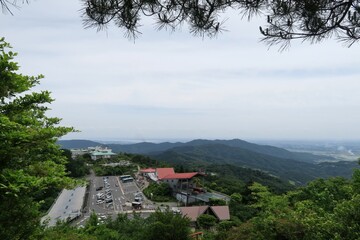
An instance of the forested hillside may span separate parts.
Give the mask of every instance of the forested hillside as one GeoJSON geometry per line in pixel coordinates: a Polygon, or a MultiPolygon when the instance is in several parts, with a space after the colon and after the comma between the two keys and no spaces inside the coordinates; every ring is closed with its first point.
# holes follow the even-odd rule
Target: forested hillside
{"type": "Polygon", "coordinates": [[[204,167],[210,164],[228,164],[261,170],[286,180],[292,181],[299,185],[305,184],[307,182],[320,177],[339,176],[350,177],[352,173],[352,169],[358,167],[357,162],[348,162],[328,163],[314,164],[284,159],[237,148],[218,144],[213,144],[209,145],[189,146],[174,148],[159,154],[150,155],[154,158],[165,161],[170,163],[204,167]]]}
{"type": "MultiPolygon", "coordinates": [[[[145,154],[155,159],[177,165],[181,164],[188,167],[203,167],[212,164],[226,164],[260,170],[273,175],[286,181],[290,181],[298,185],[302,185],[312,180],[320,177],[341,176],[349,178],[352,173],[352,169],[358,167],[355,162],[323,162],[316,165],[317,160],[324,160],[324,156],[319,156],[306,153],[297,153],[288,151],[284,149],[265,145],[258,145],[237,139],[232,140],[195,140],[185,143],[171,143],[167,142],[158,144],[152,143],[142,143],[122,145],[120,144],[105,144],[116,152],[121,152],[145,154]]],[[[69,148],[74,147],[78,148],[91,146],[102,145],[101,143],[83,140],[63,140],[58,142],[62,147],[69,148]]],[[[327,160],[334,160],[330,156],[327,160]]]]}
{"type": "Polygon", "coordinates": [[[292,152],[286,150],[282,148],[275,147],[266,145],[260,145],[244,141],[239,139],[227,140],[207,140],[200,139],[187,142],[183,143],[179,142],[173,143],[168,142],[158,143],[145,142],[133,144],[103,144],[96,142],[85,140],[61,140],[57,142],[64,148],[85,148],[91,146],[101,145],[105,145],[113,149],[114,152],[122,152],[140,154],[149,154],[158,153],[169,150],[176,147],[187,146],[202,146],[211,144],[215,144],[224,145],[254,152],[268,155],[280,158],[308,162],[314,162],[322,160],[332,160],[335,158],[328,156],[321,156],[308,153],[292,152]]]}
{"type": "Polygon", "coordinates": [[[61,148],[65,149],[78,148],[78,149],[82,148],[86,148],[91,147],[105,145],[98,142],[87,140],[58,140],[57,143],[58,144],[62,147],[61,148]]]}

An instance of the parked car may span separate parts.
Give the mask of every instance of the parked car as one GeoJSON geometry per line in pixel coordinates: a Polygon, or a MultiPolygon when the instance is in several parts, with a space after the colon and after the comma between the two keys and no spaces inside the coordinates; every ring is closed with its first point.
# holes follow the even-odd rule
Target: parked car
{"type": "Polygon", "coordinates": [[[106,196],[102,193],[103,194],[98,194],[96,195],[98,200],[106,198],[104,197],[106,196]]]}
{"type": "Polygon", "coordinates": [[[141,209],[142,208],[142,204],[138,202],[132,202],[132,207],[135,209],[141,209]]]}

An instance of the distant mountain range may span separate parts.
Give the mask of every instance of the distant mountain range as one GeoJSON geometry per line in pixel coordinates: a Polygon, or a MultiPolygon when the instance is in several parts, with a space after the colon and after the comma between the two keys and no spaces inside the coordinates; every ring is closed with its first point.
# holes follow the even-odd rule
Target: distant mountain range
{"type": "Polygon", "coordinates": [[[254,152],[268,155],[280,158],[313,163],[314,162],[326,160],[334,160],[334,158],[321,156],[308,153],[296,152],[291,152],[282,148],[275,147],[267,145],[260,145],[244,141],[239,139],[227,140],[199,140],[201,139],[183,143],[179,142],[173,143],[168,142],[160,143],[153,143],[145,142],[133,144],[104,144],[97,142],[86,140],[60,140],[58,143],[64,148],[70,149],[71,148],[85,148],[93,146],[102,145],[110,147],[113,151],[118,153],[122,152],[140,154],[151,154],[163,152],[171,149],[176,147],[191,146],[200,146],[212,144],[216,144],[248,150],[254,152]]]}
{"type": "Polygon", "coordinates": [[[359,166],[354,162],[323,162],[319,164],[292,160],[259,153],[244,149],[218,144],[208,144],[210,145],[190,146],[177,147],[157,154],[149,154],[152,158],[169,162],[176,165],[185,165],[205,167],[210,164],[228,164],[261,170],[284,179],[290,180],[300,185],[319,177],[339,176],[350,177],[352,173],[352,168],[359,166]]]}
{"type": "Polygon", "coordinates": [[[92,147],[105,145],[103,144],[98,142],[87,140],[59,140],[57,143],[62,147],[60,148],[69,149],[78,149],[92,147]]]}
{"type": "Polygon", "coordinates": [[[132,144],[103,144],[96,142],[85,140],[60,140],[58,143],[64,148],[84,148],[92,146],[103,145],[112,148],[114,152],[123,152],[147,155],[155,159],[161,160],[176,165],[184,165],[194,167],[205,167],[211,164],[228,164],[260,170],[281,178],[292,181],[300,185],[319,177],[340,176],[348,177],[351,176],[353,168],[359,166],[354,162],[325,162],[317,164],[318,161],[334,161],[333,157],[322,156],[308,153],[291,152],[281,148],[265,145],[260,145],[237,139],[231,140],[195,140],[184,143],[172,143],[168,142],[162,143],[147,143],[147,142],[132,144]]]}

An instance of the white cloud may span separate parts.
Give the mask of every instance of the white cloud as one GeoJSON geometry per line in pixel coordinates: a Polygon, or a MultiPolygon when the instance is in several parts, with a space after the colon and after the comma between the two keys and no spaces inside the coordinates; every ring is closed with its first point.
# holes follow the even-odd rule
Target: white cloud
{"type": "Polygon", "coordinates": [[[278,52],[276,47],[269,50],[263,43],[259,43],[260,36],[258,28],[262,21],[246,22],[240,21],[240,17],[232,12],[226,24],[230,30],[213,39],[192,38],[185,28],[177,33],[156,32],[150,20],[146,20],[142,35],[135,43],[123,38],[121,30],[113,28],[97,33],[95,29],[83,29],[79,11],[80,7],[79,1],[42,1],[38,0],[24,6],[15,16],[0,15],[0,26],[5,37],[19,53],[18,60],[25,74],[34,74],[42,73],[47,77],[38,88],[51,90],[56,101],[52,106],[52,114],[63,117],[65,125],[73,125],[84,132],[73,136],[92,138],[191,138],[200,137],[223,138],[237,137],[244,138],[356,138],[360,135],[358,125],[360,114],[355,111],[359,106],[360,72],[358,68],[360,61],[358,54],[359,46],[355,45],[349,49],[331,40],[317,45],[294,43],[288,51],[278,52]]]}

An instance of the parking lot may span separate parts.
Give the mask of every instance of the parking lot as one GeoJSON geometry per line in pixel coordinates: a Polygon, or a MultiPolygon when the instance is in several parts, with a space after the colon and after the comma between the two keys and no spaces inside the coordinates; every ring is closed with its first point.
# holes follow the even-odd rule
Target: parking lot
{"type": "Polygon", "coordinates": [[[123,183],[119,176],[110,176],[100,177],[92,176],[90,180],[89,192],[84,213],[81,218],[74,223],[77,226],[84,225],[92,212],[95,212],[98,216],[99,220],[102,221],[107,217],[115,218],[120,213],[128,213],[130,218],[134,210],[139,210],[141,216],[145,217],[149,216],[152,211],[153,213],[157,206],[147,199],[140,190],[136,184],[135,180],[123,183]],[[138,209],[135,203],[141,203],[141,209],[138,209]]]}

